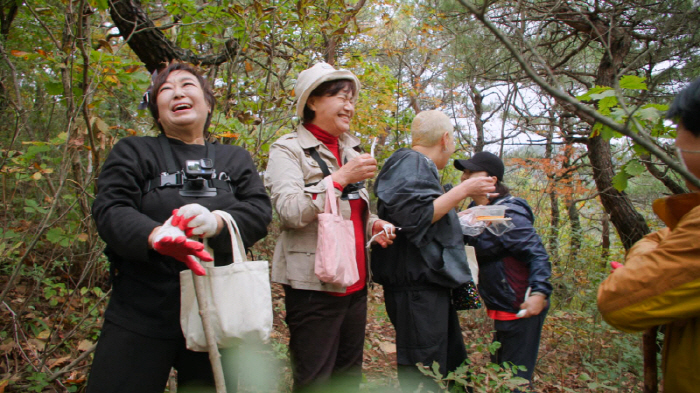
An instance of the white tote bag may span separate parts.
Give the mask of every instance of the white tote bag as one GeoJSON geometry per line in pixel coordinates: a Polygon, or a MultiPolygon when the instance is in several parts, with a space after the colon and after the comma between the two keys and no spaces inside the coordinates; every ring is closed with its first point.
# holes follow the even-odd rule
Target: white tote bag
{"type": "Polygon", "coordinates": [[[272,309],[271,290],[269,278],[269,266],[267,261],[247,261],[244,248],[236,222],[228,213],[221,211],[213,211],[226,222],[231,236],[233,255],[233,263],[225,266],[214,267],[214,262],[200,262],[206,268],[206,276],[194,276],[190,269],[180,271],[181,302],[181,327],[185,337],[187,348],[194,351],[204,352],[208,351],[207,342],[203,327],[194,285],[194,279],[203,279],[210,321],[214,329],[218,347],[223,348],[232,347],[243,341],[253,340],[267,341],[271,333],[273,320],[272,309]]]}

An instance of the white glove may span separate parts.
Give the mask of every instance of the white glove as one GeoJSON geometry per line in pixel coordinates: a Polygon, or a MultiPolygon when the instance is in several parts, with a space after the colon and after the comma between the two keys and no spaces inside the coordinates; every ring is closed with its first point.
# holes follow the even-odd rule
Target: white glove
{"type": "Polygon", "coordinates": [[[205,207],[199,204],[189,204],[173,211],[172,224],[184,231],[187,237],[198,236],[206,238],[214,236],[216,233],[218,225],[216,215],[212,213],[205,207]]]}
{"type": "Polygon", "coordinates": [[[200,242],[189,240],[181,229],[172,225],[172,217],[156,230],[151,239],[153,247],[156,251],[164,255],[170,256],[184,263],[196,274],[201,276],[206,274],[205,270],[195,257],[199,258],[203,261],[212,261],[211,255],[204,249],[204,245],[200,242]]]}

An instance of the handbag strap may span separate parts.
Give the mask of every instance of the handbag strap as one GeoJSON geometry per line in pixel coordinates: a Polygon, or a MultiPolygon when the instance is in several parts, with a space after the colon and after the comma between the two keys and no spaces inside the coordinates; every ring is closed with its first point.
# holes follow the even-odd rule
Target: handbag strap
{"type": "Polygon", "coordinates": [[[242,262],[246,262],[247,258],[245,254],[245,248],[241,238],[239,229],[235,221],[231,215],[227,212],[219,210],[211,212],[221,217],[227,225],[230,233],[232,246],[233,260],[234,263],[242,262]]]}
{"type": "Polygon", "coordinates": [[[331,213],[334,215],[339,215],[337,203],[337,198],[334,191],[334,187],[332,178],[328,175],[324,180],[326,184],[326,189],[325,206],[324,213],[331,213]]]}

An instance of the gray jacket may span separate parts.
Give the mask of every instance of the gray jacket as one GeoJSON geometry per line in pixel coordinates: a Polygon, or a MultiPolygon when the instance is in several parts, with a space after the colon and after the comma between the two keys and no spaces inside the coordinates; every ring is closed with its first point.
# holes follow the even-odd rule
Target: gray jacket
{"type": "MultiPolygon", "coordinates": [[[[282,136],[270,148],[269,159],[264,179],[265,185],[270,191],[272,203],[276,210],[280,219],[281,233],[276,245],[272,267],[272,281],[289,285],[297,289],[301,289],[334,292],[344,292],[346,288],[321,282],[314,273],[318,223],[317,214],[323,212],[325,204],[325,186],[323,173],[317,162],[306,153],[311,149],[317,149],[320,156],[327,164],[331,173],[340,169],[338,162],[329,149],[304,127],[300,125],[295,132],[282,136]]],[[[359,145],[359,139],[346,133],[339,138],[341,159],[346,162],[360,155],[354,148],[359,145]]],[[[369,214],[369,194],[367,189],[361,189],[360,196],[368,205],[367,213],[364,219],[366,225],[365,236],[367,241],[371,236],[371,227],[378,217],[369,214]]],[[[340,211],[344,218],[350,219],[351,209],[348,201],[340,200],[340,211]]],[[[340,197],[340,191],[335,189],[336,196],[340,197]]],[[[366,259],[369,265],[369,253],[366,252],[366,259]]]]}

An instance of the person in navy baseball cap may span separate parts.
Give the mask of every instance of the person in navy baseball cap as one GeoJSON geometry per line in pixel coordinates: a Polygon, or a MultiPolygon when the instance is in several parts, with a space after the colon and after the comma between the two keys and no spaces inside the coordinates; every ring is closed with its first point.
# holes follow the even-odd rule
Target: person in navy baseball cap
{"type": "Polygon", "coordinates": [[[549,308],[549,297],[552,293],[551,276],[551,264],[546,250],[534,227],[534,214],[527,201],[512,195],[503,181],[505,163],[497,156],[488,152],[478,152],[469,159],[455,160],[454,166],[463,172],[461,180],[488,176],[497,178],[495,193],[487,196],[474,196],[469,207],[492,205],[506,206],[505,221],[490,221],[489,226],[506,225],[510,227],[509,232],[500,233],[487,230],[476,236],[464,236],[465,244],[474,248],[479,269],[478,288],[489,317],[494,320],[493,341],[498,341],[501,345],[492,356],[491,361],[497,364],[509,363],[525,367],[514,372],[516,376],[527,380],[529,386],[523,387],[525,392],[532,389],[532,378],[538,356],[541,333],[549,308]]]}
{"type": "Polygon", "coordinates": [[[504,170],[504,165],[502,161],[498,156],[486,151],[482,151],[475,154],[469,159],[454,160],[454,165],[458,170],[463,171],[468,170],[472,172],[486,171],[489,176],[495,176],[499,182],[503,182],[504,170]]]}

